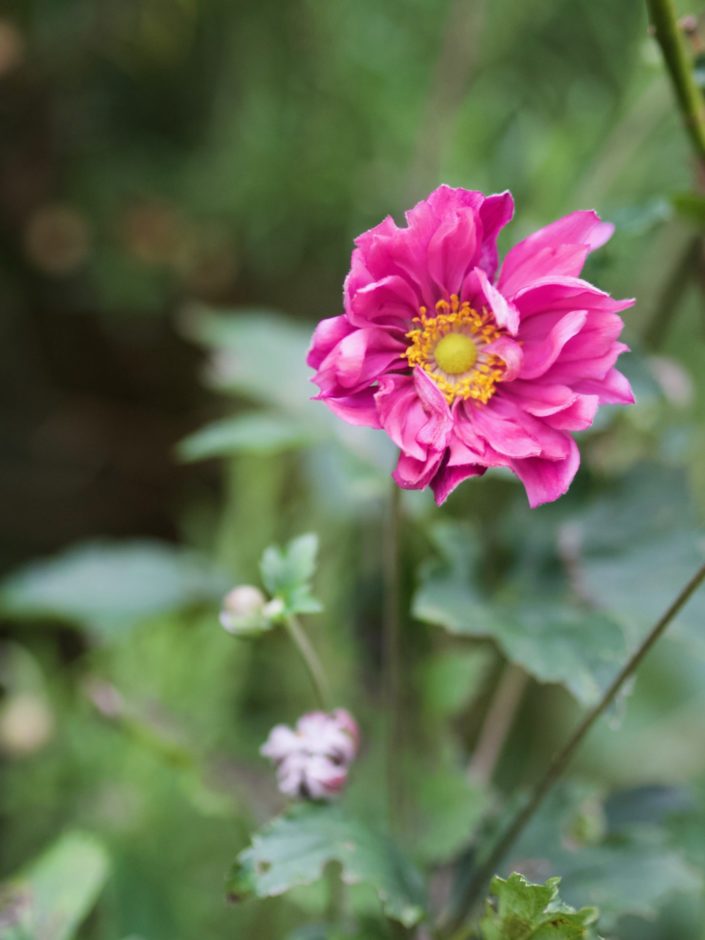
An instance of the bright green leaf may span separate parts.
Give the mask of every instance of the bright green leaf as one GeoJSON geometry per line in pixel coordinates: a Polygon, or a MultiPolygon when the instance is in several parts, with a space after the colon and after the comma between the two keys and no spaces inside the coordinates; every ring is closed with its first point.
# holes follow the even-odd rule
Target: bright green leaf
{"type": "Polygon", "coordinates": [[[17,918],[7,933],[1,934],[5,940],[42,940],[49,937],[53,940],[72,940],[81,923],[94,905],[107,879],[109,867],[108,857],[102,845],[90,835],[75,832],[64,835],[24,872],[13,880],[11,891],[19,899],[16,906],[17,918]]]}
{"type": "Polygon", "coordinates": [[[53,558],[32,563],[7,577],[0,585],[0,610],[6,617],[28,619],[51,618],[83,625],[104,636],[126,629],[150,617],[221,597],[228,586],[228,580],[195,553],[167,544],[154,541],[141,540],[121,542],[93,542],[71,547],[53,558]]]}
{"type": "Polygon", "coordinates": [[[506,880],[495,876],[489,889],[495,900],[487,905],[487,909],[480,926],[482,940],[578,940],[592,936],[589,927],[597,920],[597,911],[593,908],[583,908],[577,911],[561,902],[558,895],[559,877],[549,878],[545,884],[531,884],[521,874],[513,873],[506,880]]]}
{"type": "Polygon", "coordinates": [[[312,533],[299,536],[288,543],[283,549],[277,546],[269,546],[263,554],[260,565],[263,583],[271,595],[282,600],[288,613],[317,613],[322,609],[320,604],[310,593],[310,581],[315,572],[318,547],[318,537],[312,533]]]}
{"type": "Polygon", "coordinates": [[[424,915],[423,891],[420,876],[393,844],[361,822],[348,816],[339,805],[299,804],[286,814],[277,818],[252,838],[252,845],[239,854],[228,879],[226,892],[236,901],[255,896],[262,898],[280,895],[298,886],[310,884],[320,879],[326,864],[336,861],[341,867],[343,880],[348,884],[366,883],[375,889],[388,916],[408,926],[418,923],[424,915]]]}

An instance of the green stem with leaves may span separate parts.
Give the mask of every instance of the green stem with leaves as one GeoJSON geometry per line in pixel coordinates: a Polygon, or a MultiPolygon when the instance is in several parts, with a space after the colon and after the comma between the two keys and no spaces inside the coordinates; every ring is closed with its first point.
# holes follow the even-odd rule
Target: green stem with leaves
{"type": "Polygon", "coordinates": [[[686,129],[699,161],[705,165],[705,106],[702,95],[695,81],[692,65],[685,47],[678,21],[674,0],[646,0],[650,19],[656,39],[661,49],[686,129]]]}
{"type": "Polygon", "coordinates": [[[442,924],[443,935],[458,940],[466,935],[463,925],[472,914],[478,902],[482,897],[488,882],[508,852],[542,804],[546,797],[561,777],[574,754],[592,727],[614,700],[627,681],[634,673],[644,658],[692,595],[705,580],[705,563],[684,587],[669,607],[657,621],[611,683],[598,703],[588,712],[564,746],[554,757],[543,776],[534,787],[530,797],[512,820],[492,851],[469,880],[454,910],[447,916],[442,924]]]}
{"type": "Polygon", "coordinates": [[[330,689],[325,671],[309,638],[298,619],[292,615],[287,615],[284,624],[294,645],[299,653],[306,668],[314,690],[319,707],[324,710],[328,710],[332,707],[330,689]]]}

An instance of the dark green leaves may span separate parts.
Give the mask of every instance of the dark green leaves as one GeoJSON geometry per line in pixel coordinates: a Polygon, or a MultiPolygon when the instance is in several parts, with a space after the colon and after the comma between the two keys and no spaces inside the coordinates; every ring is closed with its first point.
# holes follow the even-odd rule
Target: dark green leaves
{"type": "Polygon", "coordinates": [[[561,902],[558,895],[559,877],[549,878],[545,884],[531,884],[522,875],[513,873],[506,880],[499,877],[493,879],[490,890],[495,902],[489,905],[480,925],[482,940],[580,940],[591,936],[589,928],[597,919],[597,911],[593,908],[584,908],[577,911],[561,902]]]}
{"type": "Polygon", "coordinates": [[[453,633],[494,640],[508,659],[519,664],[539,681],[563,684],[582,704],[594,703],[625,657],[625,641],[621,628],[605,614],[587,610],[571,600],[566,587],[557,578],[541,580],[539,574],[511,573],[501,590],[492,591],[482,586],[479,540],[471,528],[455,524],[436,526],[433,534],[443,559],[426,566],[413,605],[413,613],[420,620],[441,625],[453,633]]]}
{"type": "Polygon", "coordinates": [[[338,805],[301,804],[272,822],[253,838],[251,846],[240,853],[227,880],[227,893],[235,901],[253,897],[265,898],[280,895],[298,886],[310,884],[320,879],[326,864],[336,861],[341,867],[343,880],[348,884],[366,883],[375,889],[388,916],[408,926],[418,923],[424,915],[423,896],[420,876],[391,842],[350,816],[338,805]]]}
{"type": "Polygon", "coordinates": [[[319,613],[322,609],[320,602],[313,597],[309,583],[315,572],[318,539],[316,535],[310,533],[299,536],[291,541],[283,548],[272,546],[268,547],[263,554],[260,564],[263,583],[272,596],[281,600],[286,614],[319,613]]]}

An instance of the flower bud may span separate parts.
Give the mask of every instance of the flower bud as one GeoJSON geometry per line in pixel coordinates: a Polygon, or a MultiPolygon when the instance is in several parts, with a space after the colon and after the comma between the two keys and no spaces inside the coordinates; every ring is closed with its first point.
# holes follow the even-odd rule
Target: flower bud
{"type": "Polygon", "coordinates": [[[276,766],[278,786],[281,792],[289,796],[315,800],[330,800],[340,793],[346,784],[349,769],[357,753],[359,740],[358,726],[350,714],[344,709],[337,709],[331,713],[318,711],[304,714],[293,729],[285,725],[275,725],[261,750],[263,756],[270,758],[276,766]]]}
{"type": "Polygon", "coordinates": [[[249,585],[241,585],[231,590],[224,598],[219,619],[221,624],[226,631],[237,636],[249,636],[256,635],[270,629],[271,625],[265,613],[266,599],[262,593],[257,587],[249,585]]]}

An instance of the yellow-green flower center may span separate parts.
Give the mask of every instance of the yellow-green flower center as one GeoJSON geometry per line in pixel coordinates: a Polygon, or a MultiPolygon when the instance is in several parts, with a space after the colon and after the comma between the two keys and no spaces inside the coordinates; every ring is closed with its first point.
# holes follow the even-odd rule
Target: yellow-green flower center
{"type": "Polygon", "coordinates": [[[467,372],[475,363],[477,359],[477,347],[475,343],[468,335],[461,333],[449,333],[439,340],[433,353],[436,363],[442,371],[450,375],[457,375],[467,372]]]}
{"type": "Polygon", "coordinates": [[[421,368],[431,378],[450,404],[457,399],[471,399],[484,404],[494,395],[496,384],[502,381],[506,367],[502,359],[492,351],[492,344],[502,336],[502,331],[497,325],[491,312],[485,309],[477,311],[466,301],[462,301],[454,293],[448,301],[442,299],[437,302],[432,314],[423,306],[413,322],[415,326],[406,334],[410,344],[402,354],[411,367],[421,368]]]}

